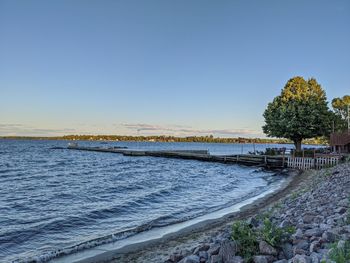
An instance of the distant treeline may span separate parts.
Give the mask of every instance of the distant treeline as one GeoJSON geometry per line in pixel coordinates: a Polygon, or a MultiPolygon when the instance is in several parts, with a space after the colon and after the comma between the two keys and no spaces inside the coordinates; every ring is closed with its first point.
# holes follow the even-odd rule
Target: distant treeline
{"type": "MultiPolygon", "coordinates": [[[[235,138],[224,138],[209,136],[193,136],[185,137],[163,136],[135,136],[113,135],[64,135],[66,136],[52,137],[47,137],[13,136],[5,136],[0,138],[5,139],[18,139],[41,140],[71,140],[94,141],[134,141],[147,142],[145,141],[154,142],[190,142],[213,143],[271,143],[288,144],[293,142],[287,139],[261,138],[245,138],[241,137],[235,138]]],[[[308,144],[328,144],[327,138],[315,138],[313,139],[308,139],[302,142],[308,144]]]]}

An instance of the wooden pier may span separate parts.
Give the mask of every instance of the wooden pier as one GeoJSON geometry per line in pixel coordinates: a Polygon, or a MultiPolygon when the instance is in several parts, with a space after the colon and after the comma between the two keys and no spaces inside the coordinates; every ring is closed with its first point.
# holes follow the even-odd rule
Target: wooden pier
{"type": "Polygon", "coordinates": [[[75,150],[86,151],[105,152],[122,154],[126,156],[147,156],[167,158],[171,158],[186,159],[202,161],[211,162],[215,162],[233,164],[238,164],[250,166],[256,166],[268,168],[272,169],[275,168],[283,168],[287,166],[286,158],[283,156],[252,155],[248,154],[224,155],[212,155],[206,150],[171,150],[145,151],[133,150],[121,148],[112,148],[90,147],[82,147],[74,145],[75,146],[68,146],[68,149],[75,150]]]}

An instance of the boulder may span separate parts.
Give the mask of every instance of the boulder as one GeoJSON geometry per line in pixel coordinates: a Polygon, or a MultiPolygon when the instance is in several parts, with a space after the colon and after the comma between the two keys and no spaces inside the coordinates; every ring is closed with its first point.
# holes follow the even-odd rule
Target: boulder
{"type": "Polygon", "coordinates": [[[259,256],[254,256],[253,258],[253,262],[256,263],[267,263],[269,262],[267,257],[266,256],[258,255],[259,256]]]}
{"type": "Polygon", "coordinates": [[[237,246],[235,242],[233,241],[228,241],[225,240],[221,245],[221,247],[218,255],[219,255],[223,262],[227,262],[232,258],[234,257],[237,251],[237,246]]]}
{"type": "Polygon", "coordinates": [[[309,212],[307,214],[306,212],[303,216],[303,218],[302,218],[304,223],[307,224],[312,223],[314,220],[317,214],[309,212]]]}
{"type": "Polygon", "coordinates": [[[344,207],[340,207],[336,209],[335,212],[336,213],[343,214],[348,210],[344,207]]]}
{"type": "Polygon", "coordinates": [[[213,255],[217,255],[219,252],[221,247],[220,244],[214,243],[216,244],[212,244],[208,250],[208,252],[207,250],[209,256],[213,255]]]}
{"type": "Polygon", "coordinates": [[[292,244],[288,243],[283,243],[281,247],[286,259],[288,260],[292,258],[293,258],[294,254],[293,253],[293,248],[292,244]]]}
{"type": "Polygon", "coordinates": [[[206,251],[200,251],[198,255],[200,259],[200,261],[204,261],[204,262],[208,260],[208,252],[206,251]]]}
{"type": "Polygon", "coordinates": [[[222,263],[222,261],[219,255],[214,255],[210,257],[210,261],[208,262],[213,263],[222,263]]]}
{"type": "Polygon", "coordinates": [[[188,256],[182,259],[179,263],[200,263],[200,258],[196,255],[191,255],[189,256],[188,256]]]}
{"type": "Polygon", "coordinates": [[[299,249],[308,250],[309,248],[309,242],[305,240],[300,240],[296,243],[295,248],[299,249]]]}
{"type": "Polygon", "coordinates": [[[200,245],[194,249],[193,254],[198,255],[200,251],[207,251],[210,247],[210,245],[206,243],[200,245]]]}
{"type": "Polygon", "coordinates": [[[170,256],[170,260],[173,262],[178,262],[184,258],[185,257],[191,254],[191,251],[190,251],[186,249],[183,250],[179,251],[178,251],[174,253],[170,256]]]}
{"type": "Polygon", "coordinates": [[[238,256],[234,256],[229,262],[230,263],[244,263],[244,259],[242,257],[238,256]]]}
{"type": "Polygon", "coordinates": [[[259,250],[261,254],[266,255],[275,255],[273,256],[277,255],[277,250],[265,241],[260,241],[259,244],[259,250]]]}
{"type": "Polygon", "coordinates": [[[293,257],[292,263],[311,263],[311,258],[305,255],[297,255],[293,257]]]}
{"type": "Polygon", "coordinates": [[[339,240],[339,235],[330,230],[329,231],[325,231],[322,235],[322,239],[326,241],[327,242],[331,242],[329,243],[335,242],[338,238],[339,240]]]}
{"type": "Polygon", "coordinates": [[[306,235],[304,236],[310,237],[314,236],[317,237],[321,237],[323,233],[323,231],[319,228],[312,228],[314,229],[310,229],[306,230],[304,234],[306,235]]]}

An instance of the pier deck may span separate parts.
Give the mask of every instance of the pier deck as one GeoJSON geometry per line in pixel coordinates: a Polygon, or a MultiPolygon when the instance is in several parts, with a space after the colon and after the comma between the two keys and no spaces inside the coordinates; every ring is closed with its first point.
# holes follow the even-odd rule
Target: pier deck
{"type": "Polygon", "coordinates": [[[168,150],[148,151],[144,151],[116,148],[89,147],[73,146],[68,146],[68,149],[74,150],[87,151],[103,152],[114,153],[122,154],[126,156],[147,156],[167,158],[171,158],[186,159],[202,161],[211,162],[229,163],[234,164],[239,164],[251,166],[256,166],[270,168],[284,168],[287,164],[286,160],[284,156],[251,155],[249,154],[223,155],[212,155],[206,150],[168,150]]]}

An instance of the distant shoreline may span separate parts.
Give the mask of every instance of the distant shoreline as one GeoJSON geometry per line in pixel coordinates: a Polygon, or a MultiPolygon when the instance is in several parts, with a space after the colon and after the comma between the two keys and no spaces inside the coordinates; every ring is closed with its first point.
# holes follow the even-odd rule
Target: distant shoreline
{"type": "MultiPolygon", "coordinates": [[[[241,143],[264,144],[268,143],[275,144],[293,144],[293,142],[287,139],[254,138],[245,138],[241,137],[233,138],[227,138],[208,136],[190,136],[186,137],[164,136],[135,136],[113,135],[66,135],[64,136],[53,136],[49,137],[41,136],[0,136],[0,139],[7,140],[52,140],[75,141],[88,141],[111,142],[176,142],[183,143],[187,142],[192,143],[230,143],[234,144],[241,143]]],[[[326,140],[322,138],[315,138],[303,141],[303,144],[314,145],[326,145],[328,144],[326,140]]]]}

